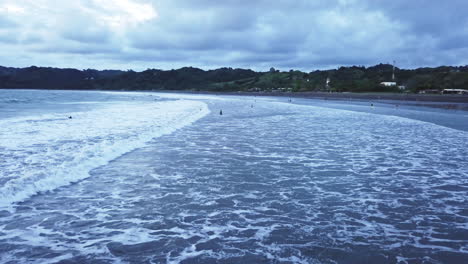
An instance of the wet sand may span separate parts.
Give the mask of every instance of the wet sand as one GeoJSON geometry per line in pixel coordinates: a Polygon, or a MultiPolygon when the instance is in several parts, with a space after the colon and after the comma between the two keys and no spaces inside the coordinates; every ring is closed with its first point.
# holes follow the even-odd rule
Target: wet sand
{"type": "Polygon", "coordinates": [[[291,98],[304,98],[328,100],[353,101],[363,101],[389,103],[395,104],[430,107],[468,111],[468,95],[462,95],[412,94],[379,93],[337,93],[315,92],[234,92],[219,92],[197,91],[156,91],[159,92],[163,92],[201,94],[231,95],[236,96],[277,96],[291,98]]]}

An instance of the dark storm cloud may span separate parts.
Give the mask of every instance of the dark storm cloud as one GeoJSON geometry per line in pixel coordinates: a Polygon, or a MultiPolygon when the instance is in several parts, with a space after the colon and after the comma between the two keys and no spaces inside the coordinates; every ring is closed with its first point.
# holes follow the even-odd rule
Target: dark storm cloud
{"type": "MultiPolygon", "coordinates": [[[[339,58],[343,58],[342,63],[349,64],[354,54],[354,62],[359,65],[363,61],[380,61],[366,59],[371,49],[373,55],[381,51],[383,57],[391,53],[383,47],[369,49],[366,45],[375,45],[386,46],[387,41],[375,41],[399,34],[398,24],[374,14],[364,5],[355,6],[347,1],[243,1],[241,5],[236,1],[206,1],[177,1],[177,10],[170,5],[160,5],[158,10],[160,17],[153,23],[149,23],[129,34],[131,46],[137,49],[158,51],[185,52],[190,51],[193,57],[200,58],[207,51],[217,52],[224,51],[224,57],[229,57],[228,66],[247,64],[251,65],[268,63],[279,65],[297,63],[296,68],[310,68],[313,63],[320,63],[311,67],[325,67],[338,64],[339,58]],[[372,30],[365,30],[368,26],[372,30]]],[[[194,63],[188,59],[187,63],[194,63]]],[[[210,64],[216,64],[215,60],[210,64]]]]}
{"type": "Polygon", "coordinates": [[[380,10],[386,13],[391,19],[402,21],[411,28],[411,32],[419,34],[428,34],[448,33],[453,30],[457,30],[464,29],[468,20],[467,11],[468,13],[468,2],[464,0],[436,1],[416,0],[409,1],[401,0],[385,1],[381,0],[373,1],[368,0],[369,6],[374,9],[380,10]]]}
{"type": "Polygon", "coordinates": [[[432,40],[438,43],[437,48],[433,50],[435,52],[447,49],[468,48],[468,1],[464,0],[438,1],[427,1],[417,0],[411,1],[395,0],[393,1],[369,1],[371,7],[384,12],[395,21],[400,21],[407,26],[407,31],[404,33],[420,39],[429,36],[434,39],[432,40]]]}
{"type": "Polygon", "coordinates": [[[467,49],[468,47],[468,35],[466,34],[454,33],[456,34],[450,35],[446,35],[444,38],[440,39],[438,47],[443,50],[465,49],[467,49]]]}
{"type": "Polygon", "coordinates": [[[446,1],[360,0],[280,0],[276,1],[202,0],[195,1],[187,0],[160,1],[142,0],[115,0],[111,6],[104,0],[85,0],[62,3],[52,10],[39,8],[49,0],[4,0],[9,2],[6,15],[0,17],[0,42],[10,50],[27,53],[38,60],[56,62],[63,54],[81,56],[79,61],[96,61],[96,64],[123,65],[126,69],[130,63],[135,68],[189,66],[211,68],[220,66],[247,67],[263,70],[272,66],[287,69],[292,68],[310,70],[347,65],[371,65],[396,60],[399,67],[435,66],[445,64],[468,64],[468,59],[465,55],[468,50],[468,2],[459,0],[446,1]],[[1,31],[3,27],[15,27],[17,38],[1,31]],[[23,13],[25,18],[32,18],[30,23],[19,16],[23,13]],[[18,2],[20,7],[10,8],[18,2]],[[18,43],[28,47],[20,47],[18,43]]]}
{"type": "Polygon", "coordinates": [[[217,2],[204,8],[199,8],[212,1],[202,1],[201,5],[195,5],[191,2],[181,1],[183,5],[178,5],[179,9],[174,14],[172,9],[167,10],[163,8],[159,10],[161,18],[155,23],[147,24],[142,28],[130,33],[131,45],[137,49],[174,52],[191,51],[193,57],[199,57],[200,53],[207,51],[217,52],[221,51],[225,53],[224,58],[232,52],[232,63],[241,64],[241,57],[248,63],[252,63],[257,58],[259,63],[266,61],[270,62],[280,56],[271,56],[271,54],[280,54],[284,57],[293,55],[300,47],[304,41],[309,35],[310,31],[304,30],[302,23],[309,23],[305,21],[299,21],[308,10],[301,10],[301,16],[295,17],[282,11],[283,7],[276,4],[274,10],[270,10],[260,2],[250,1],[246,6],[236,5],[232,2],[228,2],[221,5],[217,2]]]}

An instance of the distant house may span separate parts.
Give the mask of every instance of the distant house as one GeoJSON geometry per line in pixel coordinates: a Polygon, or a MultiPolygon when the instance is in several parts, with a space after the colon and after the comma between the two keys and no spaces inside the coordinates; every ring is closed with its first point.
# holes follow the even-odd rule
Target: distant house
{"type": "Polygon", "coordinates": [[[331,78],[327,77],[325,87],[327,91],[330,91],[330,79],[331,78]]]}
{"type": "Polygon", "coordinates": [[[395,82],[382,82],[379,84],[386,87],[397,86],[397,83],[395,82]]]}
{"type": "Polygon", "coordinates": [[[443,91],[442,89],[442,94],[468,94],[468,90],[464,89],[444,89],[443,91]]]}

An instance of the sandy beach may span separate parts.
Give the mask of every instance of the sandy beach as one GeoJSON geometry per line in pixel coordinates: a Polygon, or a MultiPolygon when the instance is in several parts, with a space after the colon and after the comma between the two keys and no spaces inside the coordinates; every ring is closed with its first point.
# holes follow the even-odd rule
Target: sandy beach
{"type": "Polygon", "coordinates": [[[364,101],[375,102],[392,103],[396,105],[404,105],[409,104],[415,106],[421,106],[468,111],[468,95],[441,95],[433,94],[429,95],[425,94],[407,94],[385,93],[337,93],[315,92],[250,92],[220,92],[198,91],[156,91],[154,92],[175,93],[206,94],[241,96],[275,96],[290,98],[303,98],[329,100],[352,101],[364,101]]]}

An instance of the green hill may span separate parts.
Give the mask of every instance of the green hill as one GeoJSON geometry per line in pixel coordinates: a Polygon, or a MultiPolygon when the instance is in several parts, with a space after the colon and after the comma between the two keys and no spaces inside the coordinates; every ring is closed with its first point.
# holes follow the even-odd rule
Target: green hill
{"type": "MultiPolygon", "coordinates": [[[[186,67],[175,70],[167,70],[149,69],[141,72],[108,70],[102,71],[89,69],[85,70],[51,68],[34,66],[25,68],[0,67],[0,88],[32,88],[55,89],[88,89],[111,90],[183,90],[206,91],[321,91],[346,92],[402,92],[398,87],[386,87],[379,84],[385,81],[392,81],[393,66],[388,64],[381,64],[370,67],[354,66],[328,70],[319,70],[307,73],[295,70],[285,71],[279,71],[272,68],[266,72],[257,72],[247,69],[222,68],[213,70],[206,70],[190,67],[186,67]],[[325,85],[328,77],[329,85],[325,85]]],[[[448,88],[459,89],[468,89],[468,66],[455,67],[449,66],[436,67],[438,68],[395,69],[396,82],[400,86],[406,86],[405,92],[415,93],[424,90],[440,90],[448,88]]]]}

